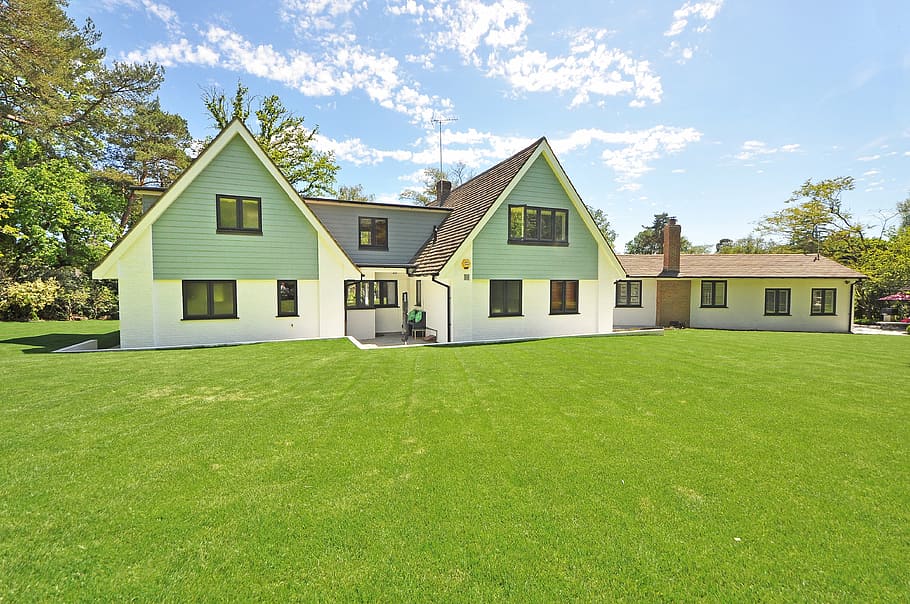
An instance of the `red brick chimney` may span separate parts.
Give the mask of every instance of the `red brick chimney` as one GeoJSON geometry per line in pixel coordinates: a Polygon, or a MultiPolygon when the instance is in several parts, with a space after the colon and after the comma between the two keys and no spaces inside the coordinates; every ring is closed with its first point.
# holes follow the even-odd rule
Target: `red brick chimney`
{"type": "Polygon", "coordinates": [[[681,233],[681,226],[677,224],[676,217],[671,217],[664,228],[663,237],[663,273],[679,274],[680,269],[681,233]]]}

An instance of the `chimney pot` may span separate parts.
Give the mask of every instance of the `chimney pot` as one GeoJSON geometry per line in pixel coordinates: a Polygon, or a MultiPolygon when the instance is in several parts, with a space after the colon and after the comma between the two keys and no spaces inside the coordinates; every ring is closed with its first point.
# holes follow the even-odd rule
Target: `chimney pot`
{"type": "Polygon", "coordinates": [[[663,239],[663,273],[674,276],[678,275],[680,270],[681,238],[681,226],[677,224],[677,217],[670,217],[667,224],[664,228],[663,239]]]}

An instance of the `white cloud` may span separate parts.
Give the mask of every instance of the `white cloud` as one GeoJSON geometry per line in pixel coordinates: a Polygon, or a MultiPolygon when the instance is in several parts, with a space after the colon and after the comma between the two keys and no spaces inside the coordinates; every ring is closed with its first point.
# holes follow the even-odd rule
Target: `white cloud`
{"type": "Polygon", "coordinates": [[[168,5],[162,2],[156,2],[153,0],[102,0],[102,5],[108,10],[117,10],[124,7],[130,8],[136,10],[141,5],[147,14],[162,21],[168,31],[173,34],[181,34],[180,21],[176,12],[168,5]]]}
{"type": "Polygon", "coordinates": [[[756,140],[750,140],[744,142],[739,153],[734,156],[737,160],[747,161],[759,156],[773,155],[779,153],[794,153],[800,150],[800,144],[788,144],[777,147],[769,147],[765,142],[756,140]]]}
{"type": "Polygon", "coordinates": [[[863,173],[863,177],[870,177],[875,176],[881,173],[880,170],[874,169],[867,171],[863,173]]]}
{"type": "Polygon", "coordinates": [[[857,157],[857,161],[864,162],[874,161],[880,159],[881,155],[877,154],[874,155],[863,156],[857,157]]]}
{"type": "Polygon", "coordinates": [[[673,169],[671,172],[671,173],[676,174],[681,174],[686,173],[686,170],[684,169],[673,169]]]}
{"type": "Polygon", "coordinates": [[[156,44],[143,51],[132,51],[123,57],[127,62],[135,62],[152,61],[168,67],[178,64],[191,64],[213,66],[219,62],[219,53],[206,45],[192,44],[185,38],[181,38],[179,41],[167,44],[156,44]]]}
{"type": "Polygon", "coordinates": [[[515,90],[525,92],[542,92],[565,91],[573,93],[570,106],[575,107],[589,102],[592,96],[605,96],[630,95],[634,97],[630,104],[633,108],[643,106],[646,102],[659,103],[663,92],[659,77],[653,73],[648,61],[634,59],[626,53],[608,46],[605,40],[606,30],[584,30],[574,36],[568,55],[552,56],[540,50],[524,50],[505,60],[496,59],[489,66],[488,75],[503,77],[515,90]]]}
{"type": "Polygon", "coordinates": [[[281,0],[279,12],[280,17],[285,21],[292,24],[298,33],[305,33],[311,30],[325,30],[335,28],[339,16],[347,14],[362,6],[366,7],[366,2],[362,0],[281,0]]]}
{"type": "Polygon", "coordinates": [[[686,29],[689,23],[689,19],[694,18],[702,19],[705,23],[696,29],[697,33],[706,31],[707,23],[715,18],[723,4],[723,0],[706,0],[704,1],[695,3],[688,1],[673,13],[673,20],[669,28],[664,34],[665,36],[672,37],[682,34],[686,29]]]}

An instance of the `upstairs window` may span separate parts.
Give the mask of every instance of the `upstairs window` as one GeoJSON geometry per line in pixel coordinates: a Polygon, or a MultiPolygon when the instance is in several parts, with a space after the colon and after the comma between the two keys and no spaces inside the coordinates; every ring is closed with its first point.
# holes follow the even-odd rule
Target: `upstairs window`
{"type": "Polygon", "coordinates": [[[836,307],[836,289],[832,288],[813,288],[811,291],[811,315],[835,315],[836,307]]]}
{"type": "Polygon", "coordinates": [[[262,234],[261,211],[261,198],[223,195],[216,195],[217,219],[217,233],[262,234]]]}
{"type": "Polygon", "coordinates": [[[298,316],[297,280],[279,280],[277,283],[277,297],[278,309],[277,316],[298,316]]]}
{"type": "Polygon", "coordinates": [[[712,308],[726,307],[727,300],[726,297],[726,281],[702,281],[701,286],[701,307],[712,308]]]}
{"type": "Polygon", "coordinates": [[[550,283],[550,314],[578,314],[578,280],[552,280],[550,283]]]}
{"type": "Polygon", "coordinates": [[[520,205],[509,205],[508,243],[513,244],[552,245],[568,245],[568,210],[520,205]]]}
{"type": "Polygon", "coordinates": [[[616,282],[616,307],[641,307],[641,293],[642,281],[638,280],[631,281],[629,280],[624,280],[616,282]]]}
{"type": "Polygon", "coordinates": [[[765,310],[764,314],[767,316],[782,315],[790,315],[790,289],[786,288],[767,288],[765,291],[765,310]]]}
{"type": "Polygon", "coordinates": [[[369,217],[359,217],[358,221],[359,225],[359,249],[365,249],[388,250],[388,223],[387,218],[369,217]]]}

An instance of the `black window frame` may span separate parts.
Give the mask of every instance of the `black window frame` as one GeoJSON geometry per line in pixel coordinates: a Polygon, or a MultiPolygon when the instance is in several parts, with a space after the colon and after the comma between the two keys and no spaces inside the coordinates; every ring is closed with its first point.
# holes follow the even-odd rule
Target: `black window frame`
{"type": "Polygon", "coordinates": [[[812,288],[810,296],[810,316],[836,316],[837,304],[837,288],[812,288]],[[826,293],[831,293],[831,312],[824,312],[826,293]],[[821,292],[821,310],[817,312],[815,310],[815,304],[816,292],[821,292]]]}
{"type": "Polygon", "coordinates": [[[727,280],[702,280],[700,290],[700,308],[726,308],[727,304],[728,284],[727,280]],[[710,285],[711,291],[711,297],[712,303],[708,304],[704,304],[705,296],[705,287],[710,285]],[[717,303],[717,285],[723,283],[723,299],[721,303],[717,303]]]}
{"type": "Polygon", "coordinates": [[[367,310],[379,308],[398,308],[400,305],[398,299],[398,282],[395,280],[345,280],[344,287],[345,310],[367,310]],[[359,290],[364,290],[355,292],[355,305],[348,304],[348,287],[354,286],[359,290]],[[392,296],[387,290],[385,298],[389,301],[386,303],[377,303],[377,300],[382,299],[382,288],[388,289],[389,287],[393,287],[394,291],[392,296]],[[366,300],[363,304],[358,303],[361,299],[366,300]]]}
{"type": "Polygon", "coordinates": [[[642,308],[642,280],[617,280],[615,290],[615,306],[619,308],[642,308]],[[632,286],[637,284],[638,290],[638,304],[632,303],[632,286]],[[623,296],[620,291],[620,285],[626,284],[626,294],[623,296]]]}
{"type": "MultiPolygon", "coordinates": [[[[511,317],[522,316],[523,298],[523,284],[521,279],[506,279],[492,280],[489,281],[489,317],[511,317]],[[498,313],[493,313],[494,293],[494,288],[510,286],[514,286],[517,283],[518,291],[518,307],[517,311],[513,310],[508,310],[498,313]]],[[[507,307],[504,301],[508,300],[507,292],[503,289],[503,308],[507,307]]]]}
{"type": "Polygon", "coordinates": [[[580,292],[578,280],[550,280],[550,292],[549,303],[551,315],[567,315],[580,314],[579,305],[580,307],[580,292]],[[566,305],[567,299],[567,284],[573,283],[575,288],[575,309],[567,309],[566,305]],[[553,292],[554,284],[562,284],[561,303],[559,307],[554,309],[554,299],[553,292]]]}
{"type": "Polygon", "coordinates": [[[568,209],[539,206],[533,206],[522,204],[510,204],[508,208],[507,225],[507,242],[510,244],[556,246],[564,247],[569,245],[569,213],[568,209]],[[512,226],[512,217],[513,209],[522,209],[522,237],[513,237],[512,226]],[[543,238],[543,229],[544,225],[540,218],[543,211],[552,212],[552,224],[550,230],[551,238],[543,238]],[[565,226],[564,239],[556,239],[557,214],[565,215],[565,226]],[[533,214],[536,227],[536,236],[530,236],[528,232],[529,218],[533,214]]]}
{"type": "Polygon", "coordinates": [[[236,280],[184,280],[181,282],[182,300],[183,320],[204,320],[227,319],[238,319],[237,296],[237,284],[236,280]],[[201,283],[206,284],[206,293],[207,311],[205,315],[189,315],[187,312],[187,287],[190,283],[195,284],[201,283]],[[215,284],[227,284],[232,284],[232,292],[233,314],[214,314],[214,288],[215,284]]]}
{"type": "Polygon", "coordinates": [[[277,280],[276,287],[276,292],[277,312],[276,316],[281,317],[299,317],[299,290],[297,280],[285,279],[283,280],[277,280]],[[285,311],[283,312],[281,307],[282,297],[282,284],[288,284],[290,285],[289,289],[293,291],[293,310],[290,312],[285,311]]]}
{"type": "Polygon", "coordinates": [[[358,216],[358,249],[388,251],[388,242],[389,238],[388,227],[388,217],[358,216]],[[376,243],[378,233],[376,225],[380,222],[384,224],[385,241],[382,243],[376,243]],[[363,244],[361,237],[364,232],[370,233],[370,244],[363,244]],[[369,227],[365,229],[362,222],[366,220],[370,221],[369,227]]]}
{"type": "Polygon", "coordinates": [[[260,197],[238,195],[220,194],[216,194],[216,233],[228,234],[263,235],[262,220],[262,201],[260,197]],[[220,208],[223,199],[229,199],[234,200],[235,204],[236,219],[237,227],[226,227],[222,225],[222,221],[220,208]],[[243,217],[243,202],[246,201],[256,201],[258,210],[257,214],[258,218],[258,224],[254,227],[248,227],[244,226],[243,217]]]}
{"type": "Polygon", "coordinates": [[[792,295],[791,288],[765,288],[764,301],[764,316],[791,316],[791,311],[792,295]],[[784,311],[780,309],[780,295],[786,291],[786,303],[784,311]],[[773,294],[773,307],[769,311],[769,294],[773,294]]]}

